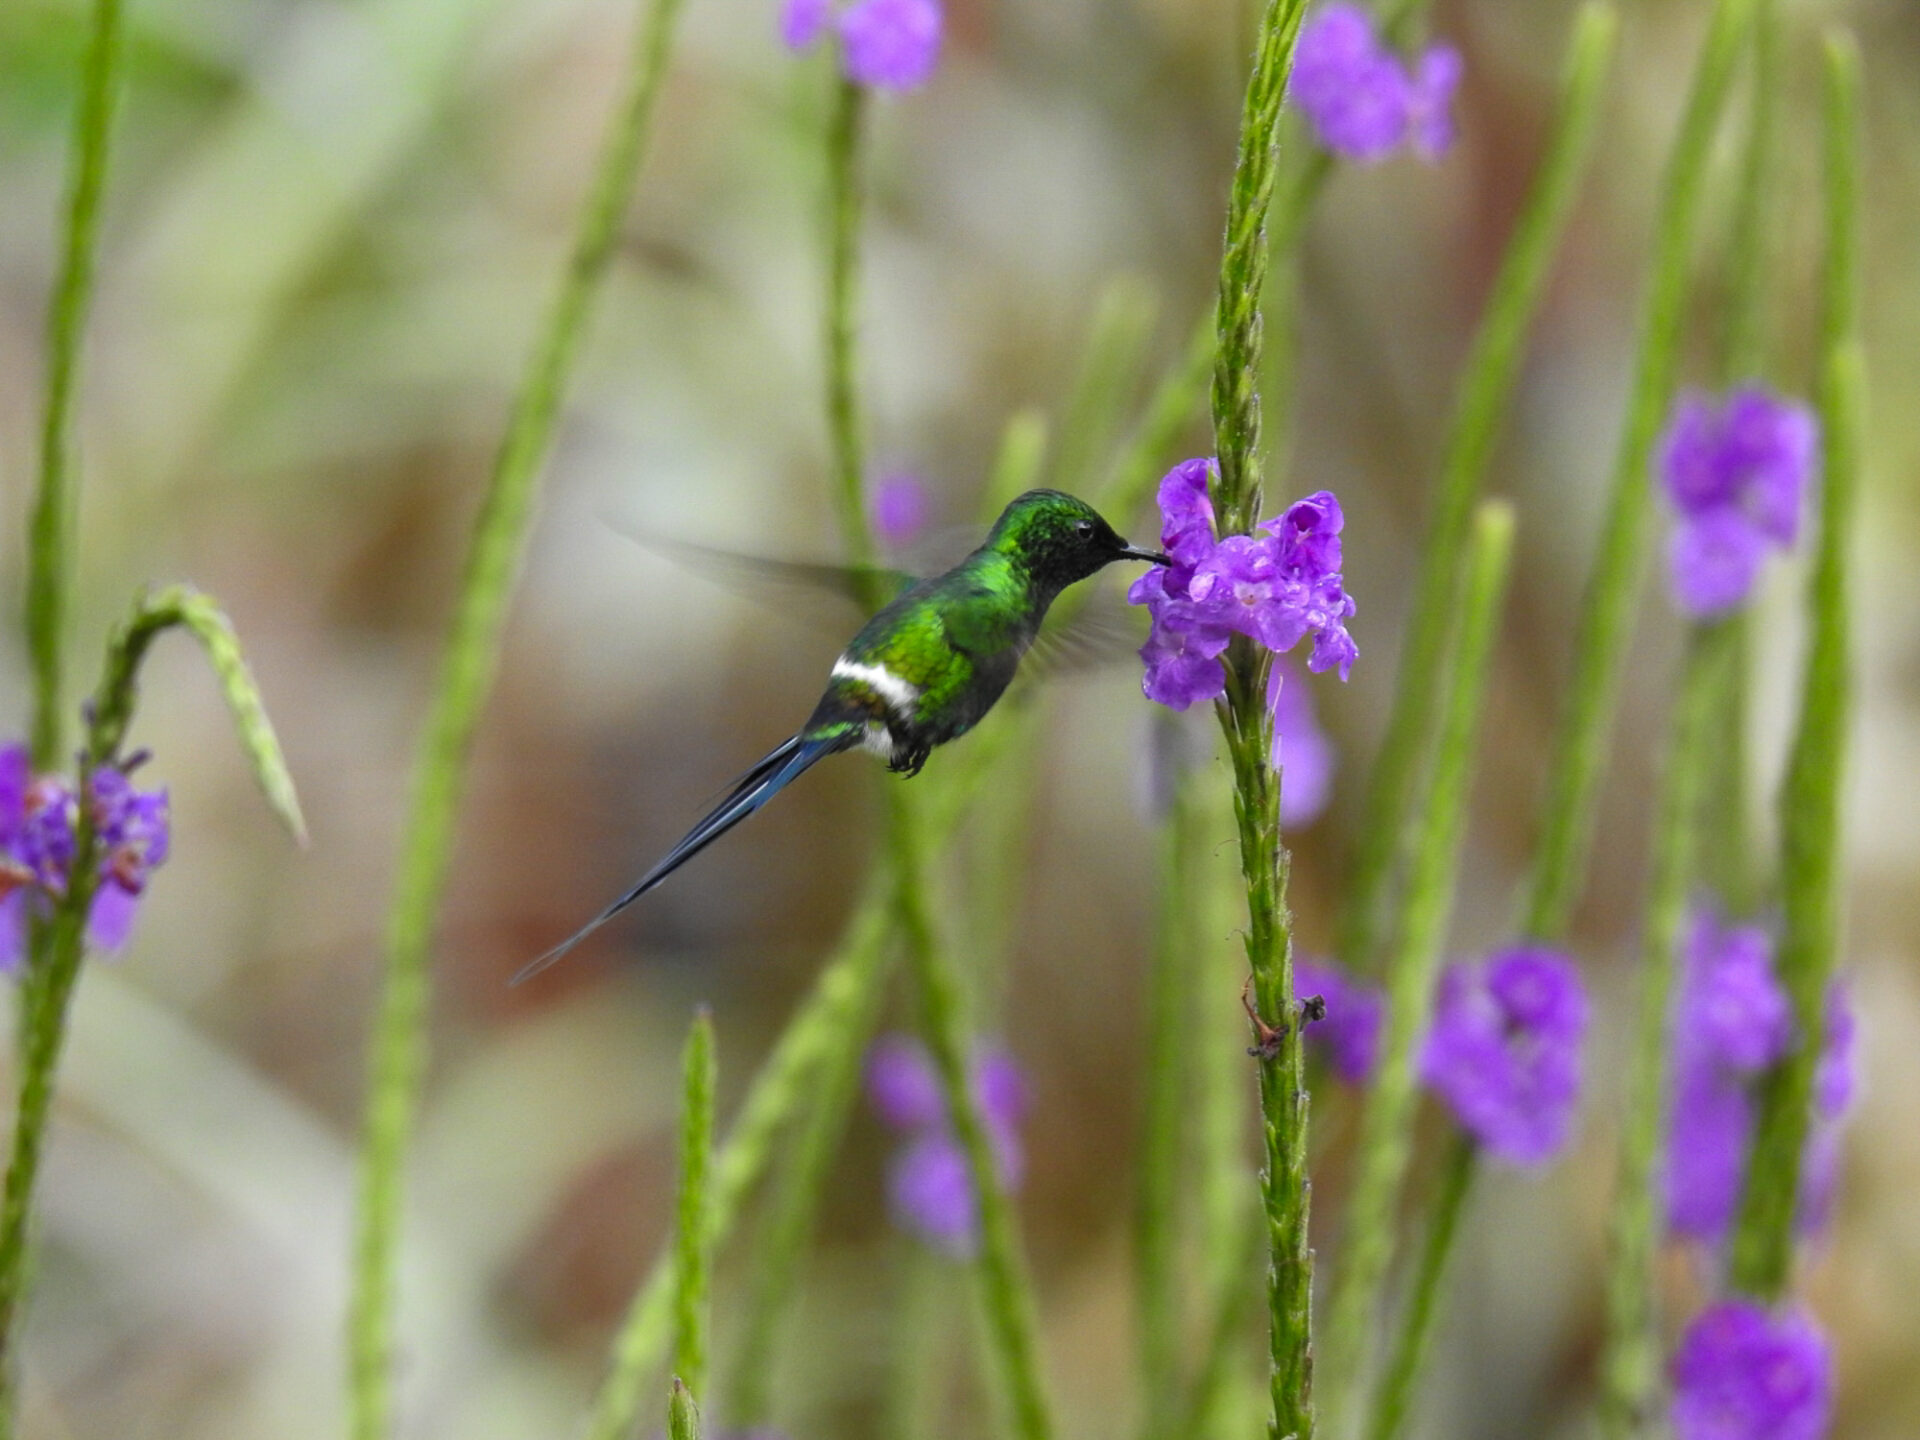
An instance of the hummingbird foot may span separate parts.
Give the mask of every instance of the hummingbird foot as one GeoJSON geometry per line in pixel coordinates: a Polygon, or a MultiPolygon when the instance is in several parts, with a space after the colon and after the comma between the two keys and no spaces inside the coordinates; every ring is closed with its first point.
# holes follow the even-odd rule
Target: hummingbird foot
{"type": "Polygon", "coordinates": [[[931,753],[931,746],[917,746],[897,753],[889,764],[889,769],[893,772],[910,778],[919,774],[926,764],[931,753]]]}
{"type": "MultiPolygon", "coordinates": [[[[1269,1063],[1278,1056],[1282,1043],[1291,1028],[1285,1023],[1270,1025],[1261,1017],[1251,995],[1253,978],[1250,974],[1242,988],[1241,1001],[1255,1032],[1257,1042],[1248,1048],[1248,1055],[1269,1063]]],[[[1298,1001],[1296,1007],[1301,1026],[1325,1019],[1326,1005],[1323,996],[1315,995],[1298,1001]]]]}

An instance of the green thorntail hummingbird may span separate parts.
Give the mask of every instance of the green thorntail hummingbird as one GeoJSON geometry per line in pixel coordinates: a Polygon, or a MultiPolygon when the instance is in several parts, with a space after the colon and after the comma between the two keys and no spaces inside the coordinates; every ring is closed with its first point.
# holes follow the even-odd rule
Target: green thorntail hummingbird
{"type": "Polygon", "coordinates": [[[514,978],[516,984],[546,968],[750,815],[819,760],[842,751],[863,747],[903,776],[918,774],[933,749],[972,730],[1004,693],[1059,592],[1119,559],[1169,564],[1167,555],[1129,545],[1088,503],[1057,490],[1037,489],[1018,496],[1002,511],[983,544],[945,573],[911,583],[862,627],[833,664],[825,692],[803,726],[749,769],[722,800],[632,887],[573,935],[526,966],[514,978]]]}

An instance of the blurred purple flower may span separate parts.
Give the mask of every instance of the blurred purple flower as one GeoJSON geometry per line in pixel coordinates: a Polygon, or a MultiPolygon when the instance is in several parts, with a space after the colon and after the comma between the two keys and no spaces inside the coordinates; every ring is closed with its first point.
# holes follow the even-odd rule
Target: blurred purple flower
{"type": "Polygon", "coordinates": [[[1671,1418],[1678,1440],[1817,1440],[1827,1432],[1832,1400],[1831,1356],[1826,1341],[1805,1314],[1795,1309],[1773,1314],[1750,1300],[1727,1300],[1707,1308],[1689,1325],[1673,1358],[1671,1418]]]}
{"type": "Polygon", "coordinates": [[[1300,959],[1294,966],[1294,992],[1303,999],[1318,996],[1325,1002],[1325,1017],[1308,1024],[1304,1033],[1307,1043],[1322,1050],[1330,1068],[1346,1083],[1358,1086],[1367,1082],[1377,1060],[1381,1027],[1384,1019],[1384,998],[1378,991],[1354,981],[1333,966],[1300,959]]]}
{"type": "Polygon", "coordinates": [[[1357,607],[1344,590],[1340,569],[1343,517],[1337,498],[1324,490],[1295,503],[1283,515],[1261,525],[1259,536],[1234,535],[1216,541],[1207,484],[1214,461],[1194,458],[1177,466],[1161,481],[1162,544],[1173,563],[1148,570],[1129,588],[1129,601],[1149,608],[1153,628],[1141,653],[1146,669],[1142,687],[1148,698],[1178,710],[1224,694],[1225,676],[1219,658],[1234,632],[1246,635],[1278,654],[1313,636],[1307,668],[1316,672],[1338,667],[1344,680],[1358,652],[1344,626],[1357,607]]]}
{"type": "MultiPolygon", "coordinates": [[[[1673,1078],[1669,1111],[1664,1182],[1669,1229],[1713,1245],[1725,1236],[1739,1204],[1754,1121],[1753,1080],[1792,1048],[1793,1024],[1788,997],[1773,971],[1771,940],[1759,926],[1722,926],[1710,910],[1702,906],[1695,914],[1687,944],[1674,1030],[1673,1078]]],[[[1816,1073],[1815,1118],[1803,1159],[1796,1225],[1807,1233],[1823,1224],[1831,1202],[1839,1155],[1839,1125],[1851,1097],[1853,1018],[1844,988],[1837,983],[1828,993],[1822,1052],[1816,1073]]]]}
{"type": "MultiPolygon", "coordinates": [[[[938,1080],[923,1046],[903,1035],[883,1036],[869,1051],[867,1087],[870,1102],[885,1122],[911,1137],[889,1164],[888,1195],[897,1222],[943,1252],[957,1256],[971,1255],[977,1236],[976,1208],[964,1153],[947,1126],[938,1080]]],[[[972,1087],[993,1149],[1000,1183],[1007,1191],[1017,1188],[1024,1173],[1024,1157],[1017,1130],[1026,1108],[1025,1082],[1010,1055],[994,1047],[978,1051],[972,1065],[972,1087]]]]}
{"type": "Polygon", "coordinates": [[[817,42],[831,20],[839,32],[845,74],[853,82],[873,88],[904,91],[924,85],[937,64],[943,29],[943,13],[939,0],[854,0],[835,13],[830,0],[786,0],[780,19],[781,40],[791,49],[802,50],[817,42]]]}
{"type": "Polygon", "coordinates": [[[895,552],[905,550],[923,534],[931,515],[931,500],[924,482],[910,473],[896,472],[885,475],[870,487],[867,498],[868,519],[876,537],[885,549],[895,552]]]}
{"type": "Polygon", "coordinates": [[[1401,58],[1381,43],[1368,12],[1356,4],[1337,3],[1324,6],[1301,27],[1287,95],[1306,117],[1323,147],[1360,162],[1378,161],[1409,140],[1424,158],[1435,160],[1449,148],[1455,136],[1450,105],[1463,68],[1458,52],[1447,46],[1433,46],[1421,55],[1411,76],[1401,58]]]}
{"type": "Polygon", "coordinates": [[[1540,947],[1519,946],[1493,954],[1481,965],[1452,965],[1443,973],[1422,1060],[1423,1080],[1449,1103],[1460,1124],[1490,1153],[1523,1166],[1546,1162],[1563,1146],[1568,1136],[1580,1085],[1580,1053],[1588,1022],[1588,1003],[1575,966],[1563,953],[1540,947]]]}
{"type": "Polygon", "coordinates": [[[1818,427],[1811,409],[1755,384],[1734,389],[1719,401],[1701,392],[1688,392],[1678,399],[1660,444],[1660,476],[1678,518],[1669,548],[1670,571],[1678,605],[1690,617],[1706,619],[1737,609],[1749,599],[1768,549],[1789,549],[1797,540],[1805,495],[1816,468],[1818,427]]]}
{"type": "MultiPolygon", "coordinates": [[[[26,747],[17,744],[0,747],[0,972],[16,972],[24,957],[30,906],[65,894],[77,845],[78,803],[72,785],[59,776],[32,776],[26,747]]],[[[88,915],[88,941],[98,949],[116,949],[126,942],[137,904],[152,870],[165,861],[169,844],[168,802],[166,791],[137,791],[123,770],[104,766],[93,774],[91,811],[97,838],[100,883],[88,915]]]]}
{"type": "Polygon", "coordinates": [[[1319,726],[1305,678],[1288,663],[1277,659],[1270,670],[1267,699],[1274,726],[1272,760],[1275,768],[1282,771],[1281,818],[1283,826],[1291,828],[1310,823],[1324,811],[1330,795],[1336,758],[1331,741],[1319,726]]]}

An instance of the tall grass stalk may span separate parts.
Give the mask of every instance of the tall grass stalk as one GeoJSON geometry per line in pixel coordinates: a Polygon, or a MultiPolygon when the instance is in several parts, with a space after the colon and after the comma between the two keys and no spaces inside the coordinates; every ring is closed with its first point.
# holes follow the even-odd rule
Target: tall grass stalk
{"type": "MultiPolygon", "coordinates": [[[[47,947],[41,977],[27,997],[32,1005],[23,1017],[19,1096],[0,1212],[0,1437],[13,1435],[16,1417],[17,1329],[27,1284],[29,1235],[35,1189],[70,1003],[85,950],[85,928],[98,885],[99,857],[91,805],[80,803],[67,889],[56,901],[41,931],[47,947]]],[[[297,798],[274,732],[231,627],[213,599],[181,586],[138,598],[130,616],[109,638],[102,678],[90,704],[78,784],[81,797],[90,794],[94,772],[118,764],[137,701],[139,672],[152,643],[169,629],[184,628],[199,641],[216,675],[254,774],[275,813],[299,841],[305,834],[297,798]]]]}
{"type": "Polygon", "coordinates": [[[1431,699],[1440,714],[1430,786],[1422,799],[1402,935],[1386,974],[1387,1002],[1380,1056],[1361,1121],[1354,1187],[1345,1218],[1343,1263],[1335,1276],[1326,1341],[1328,1411],[1337,1432],[1357,1421],[1376,1329],[1379,1296],[1394,1251],[1395,1215],[1412,1149],[1417,1092],[1416,1057],[1450,916],[1475,750],[1475,738],[1505,593],[1514,526],[1513,510],[1506,503],[1483,502],[1473,519],[1458,613],[1458,635],[1440,694],[1431,699]]]}
{"type": "Polygon", "coordinates": [[[92,296],[100,212],[123,49],[123,0],[94,0],[81,73],[81,94],[70,137],[68,194],[60,247],[60,267],[47,319],[44,399],[41,420],[38,486],[29,523],[29,550],[24,618],[34,693],[30,737],[33,764],[37,770],[52,770],[64,762],[66,709],[63,676],[63,647],[75,552],[73,528],[78,488],[72,438],[72,414],[80,376],[80,357],[92,296]]]}
{"type": "MultiPolygon", "coordinates": [[[[778,1138],[813,1098],[821,1075],[850,1049],[859,1051],[870,997],[883,983],[895,905],[892,874],[884,865],[874,872],[847,928],[847,936],[753,1078],[727,1137],[716,1154],[710,1191],[709,1222],[716,1248],[729,1238],[745,1203],[770,1168],[778,1138]]],[[[665,1357],[672,1330],[678,1267],[671,1247],[657,1261],[632,1300],[615,1339],[610,1369],[593,1403],[586,1428],[587,1440],[626,1440],[636,1427],[649,1378],[665,1357]]]]}
{"type": "Polygon", "coordinates": [[[1724,690],[1723,672],[1731,659],[1736,634],[1723,623],[1694,625],[1682,665],[1653,831],[1637,1017],[1621,1129],[1619,1170],[1611,1219],[1605,1347],[1600,1364],[1599,1431],[1610,1440],[1642,1434],[1653,1419],[1660,1355],[1654,1262],[1661,1230],[1660,1141],[1666,1120],[1672,1000],[1693,870],[1704,767],[1720,720],[1713,703],[1724,690]]]}
{"type": "Polygon", "coordinates": [[[358,1440],[382,1440],[392,1429],[393,1310],[404,1162],[426,1060],[430,942],[447,870],[470,742],[495,672],[502,625],[525,545],[532,505],[565,386],[573,371],[600,284],[611,262],[664,78],[682,0],[653,0],[637,31],[622,103],[610,127],[555,297],[513,408],[473,533],[456,612],[416,761],[396,884],[385,937],[385,974],[371,1044],[348,1327],[350,1432],[358,1440]]]}
{"type": "Polygon", "coordinates": [[[1705,191],[1705,171],[1736,63],[1748,37],[1756,0],[1716,0],[1675,139],[1663,173],[1653,235],[1649,277],[1642,300],[1637,355],[1594,566],[1587,581],[1572,649],[1573,670],[1556,738],[1537,845],[1522,910],[1522,933],[1550,944],[1564,935],[1582,880],[1626,652],[1639,600],[1650,508],[1649,461],[1677,373],[1694,236],[1705,191]]]}
{"type": "Polygon", "coordinates": [[[674,1387],[690,1393],[694,1405],[706,1392],[712,1251],[710,1180],[712,1170],[716,1063],[711,1014],[703,1007],[696,1011],[684,1050],[679,1175],[676,1206],[674,1387]]]}
{"type": "Polygon", "coordinates": [[[1790,1281],[1795,1211],[1829,984],[1841,949],[1841,812],[1853,694],[1848,546],[1859,480],[1866,372],[1859,331],[1858,130],[1858,53],[1850,36],[1838,32],[1826,41],[1824,83],[1824,195],[1827,233],[1818,399],[1823,439],[1818,549],[1807,597],[1809,640],[1798,725],[1779,797],[1782,928],[1776,969],[1792,1003],[1798,1043],[1761,1083],[1755,1137],[1730,1257],[1730,1280],[1737,1289],[1768,1301],[1780,1297],[1790,1281]]]}
{"type": "MultiPolygon", "coordinates": [[[[1275,1046],[1261,1032],[1259,1076],[1264,1157],[1261,1193],[1271,1259],[1268,1285],[1271,1436],[1309,1440],[1313,1432],[1311,1308],[1312,1254],[1308,1241],[1307,1111],[1304,1054],[1294,1001],[1291,944],[1279,816],[1279,777],[1271,765],[1272,719],[1264,704],[1268,658],[1239,636],[1227,656],[1227,695],[1218,708],[1235,776],[1235,811],[1249,919],[1246,942],[1256,1013],[1278,1034],[1275,1046]]],[[[1216,316],[1216,355],[1211,394],[1218,471],[1212,496],[1221,534],[1251,533],[1262,505],[1259,383],[1262,301],[1270,251],[1266,228],[1274,187],[1278,123],[1304,0],[1268,0],[1248,85],[1227,212],[1216,316]]]]}
{"type": "Polygon", "coordinates": [[[1590,3],[1581,10],[1569,45],[1555,126],[1499,270],[1465,366],[1420,560],[1395,689],[1380,749],[1366,782],[1356,850],[1342,905],[1336,949],[1345,966],[1363,974],[1379,962],[1377,950],[1393,934],[1392,891],[1412,829],[1406,824],[1421,775],[1431,756],[1435,694],[1440,693],[1450,631],[1465,579],[1467,529],[1520,369],[1526,341],[1592,149],[1619,25],[1610,4],[1590,3]]]}

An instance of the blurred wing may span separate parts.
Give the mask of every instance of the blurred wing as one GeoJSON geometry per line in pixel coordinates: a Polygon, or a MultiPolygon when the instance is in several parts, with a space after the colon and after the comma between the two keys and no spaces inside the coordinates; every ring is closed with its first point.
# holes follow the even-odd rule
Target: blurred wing
{"type": "Polygon", "coordinates": [[[1136,662],[1147,633],[1142,612],[1103,592],[1091,597],[1062,620],[1045,623],[1022,663],[1021,676],[1032,683],[1080,673],[1124,662],[1136,662]]]}
{"type": "Polygon", "coordinates": [[[862,596],[871,585],[888,602],[917,582],[914,576],[892,568],[783,560],[752,555],[661,536],[624,526],[615,526],[619,533],[650,550],[748,600],[791,616],[798,606],[803,617],[823,625],[845,626],[849,607],[863,615],[862,596]],[[811,600],[826,600],[826,607],[807,603],[811,600]]]}

